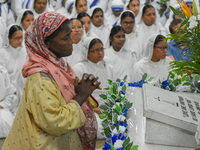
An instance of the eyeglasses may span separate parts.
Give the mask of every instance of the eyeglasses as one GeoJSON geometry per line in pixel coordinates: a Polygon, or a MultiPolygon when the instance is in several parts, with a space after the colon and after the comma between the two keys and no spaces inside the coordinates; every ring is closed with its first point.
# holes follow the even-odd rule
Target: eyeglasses
{"type": "Polygon", "coordinates": [[[100,48],[102,49],[96,49],[88,52],[94,53],[97,53],[105,51],[104,50],[104,48],[100,48]]]}
{"type": "Polygon", "coordinates": [[[168,52],[168,46],[164,46],[162,47],[156,47],[154,48],[158,48],[161,49],[163,51],[167,50],[168,52]]]}
{"type": "Polygon", "coordinates": [[[132,25],[134,24],[134,21],[127,22],[125,21],[123,22],[122,23],[122,24],[127,25],[129,24],[132,25]]]}
{"type": "Polygon", "coordinates": [[[72,31],[81,30],[84,28],[82,27],[71,27],[71,29],[72,31]]]}
{"type": "Polygon", "coordinates": [[[13,38],[10,38],[15,40],[16,41],[20,41],[18,40],[23,39],[23,36],[19,37],[13,38]]]}

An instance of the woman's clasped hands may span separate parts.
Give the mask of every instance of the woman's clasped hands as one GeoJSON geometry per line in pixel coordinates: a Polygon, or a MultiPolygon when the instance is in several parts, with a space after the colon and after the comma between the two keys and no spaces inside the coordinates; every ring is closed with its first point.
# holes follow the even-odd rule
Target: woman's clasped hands
{"type": "Polygon", "coordinates": [[[100,78],[98,77],[96,77],[92,74],[90,74],[84,73],[81,80],[77,77],[75,79],[75,89],[77,94],[74,98],[74,100],[75,100],[81,105],[83,104],[92,93],[95,89],[101,89],[99,90],[103,89],[100,87],[101,82],[97,80],[100,78]]]}

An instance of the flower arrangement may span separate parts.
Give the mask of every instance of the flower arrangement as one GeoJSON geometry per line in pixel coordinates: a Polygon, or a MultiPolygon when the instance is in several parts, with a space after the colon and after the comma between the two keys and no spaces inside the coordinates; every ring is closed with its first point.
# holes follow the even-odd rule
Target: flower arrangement
{"type": "Polygon", "coordinates": [[[125,76],[123,80],[123,83],[121,83],[121,80],[117,79],[116,82],[111,81],[113,80],[108,80],[109,86],[108,88],[104,88],[105,92],[105,94],[101,94],[100,96],[104,101],[104,105],[99,106],[102,110],[102,114],[99,115],[100,119],[102,119],[102,124],[104,131],[102,134],[104,134],[107,138],[103,149],[106,150],[138,150],[138,146],[137,145],[133,145],[133,142],[131,142],[129,137],[126,136],[128,124],[127,121],[127,114],[128,110],[132,107],[132,103],[129,102],[126,98],[126,82],[127,76],[125,76]]]}
{"type": "Polygon", "coordinates": [[[190,59],[187,61],[183,60],[179,61],[174,61],[171,63],[171,67],[173,71],[177,74],[186,73],[189,75],[194,74],[200,74],[200,25],[198,13],[197,8],[195,1],[196,0],[193,0],[193,13],[190,12],[189,9],[184,1],[184,0],[183,1],[183,3],[180,3],[177,1],[180,6],[181,6],[183,13],[180,12],[176,10],[171,6],[170,7],[171,10],[182,19],[183,22],[178,30],[179,34],[170,34],[167,39],[174,39],[178,42],[181,42],[190,47],[190,49],[188,53],[190,55],[190,59]]]}

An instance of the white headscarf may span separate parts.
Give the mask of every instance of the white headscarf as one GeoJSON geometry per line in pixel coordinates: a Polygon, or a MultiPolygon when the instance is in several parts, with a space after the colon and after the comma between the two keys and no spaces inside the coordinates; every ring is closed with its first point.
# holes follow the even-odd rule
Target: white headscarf
{"type": "Polygon", "coordinates": [[[121,0],[112,0],[111,3],[111,4],[107,11],[106,15],[111,15],[113,10],[119,10],[119,9],[123,11],[124,9],[124,2],[121,0]]]}
{"type": "Polygon", "coordinates": [[[90,37],[86,37],[83,42],[83,56],[82,54],[83,58],[82,56],[81,61],[83,61],[88,60],[87,55],[88,57],[89,46],[92,40],[99,37],[95,36],[92,36],[90,37]]]}
{"type": "Polygon", "coordinates": [[[64,7],[66,8],[68,13],[69,13],[69,10],[73,7],[75,7],[75,3],[74,5],[75,1],[76,0],[67,0],[64,7]]]}
{"type": "MultiPolygon", "coordinates": [[[[121,20],[122,22],[121,18],[122,16],[125,12],[129,12],[133,14],[135,18],[135,16],[134,13],[132,11],[128,10],[124,10],[120,15],[119,19],[117,23],[117,25],[120,25],[121,27],[121,20]]],[[[134,25],[133,30],[132,32],[136,34],[138,34],[137,29],[136,22],[137,24],[136,20],[133,21],[135,21],[134,25]]]]}
{"type": "MultiPolygon", "coordinates": [[[[16,24],[22,27],[23,31],[24,30],[22,24],[21,26],[21,21],[23,16],[26,11],[30,11],[33,12],[31,10],[27,9],[23,9],[18,17],[17,16],[16,24]]],[[[34,15],[34,14],[33,13],[33,15],[34,15]]]]}

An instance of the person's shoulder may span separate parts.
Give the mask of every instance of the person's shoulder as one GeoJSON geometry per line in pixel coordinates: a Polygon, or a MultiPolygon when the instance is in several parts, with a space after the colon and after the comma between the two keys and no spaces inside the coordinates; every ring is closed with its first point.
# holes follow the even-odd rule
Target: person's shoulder
{"type": "Polygon", "coordinates": [[[41,82],[45,81],[44,82],[46,81],[55,82],[55,81],[51,75],[47,73],[41,72],[37,72],[39,73],[35,73],[29,76],[28,76],[27,80],[34,82],[33,83],[41,82]]]}

